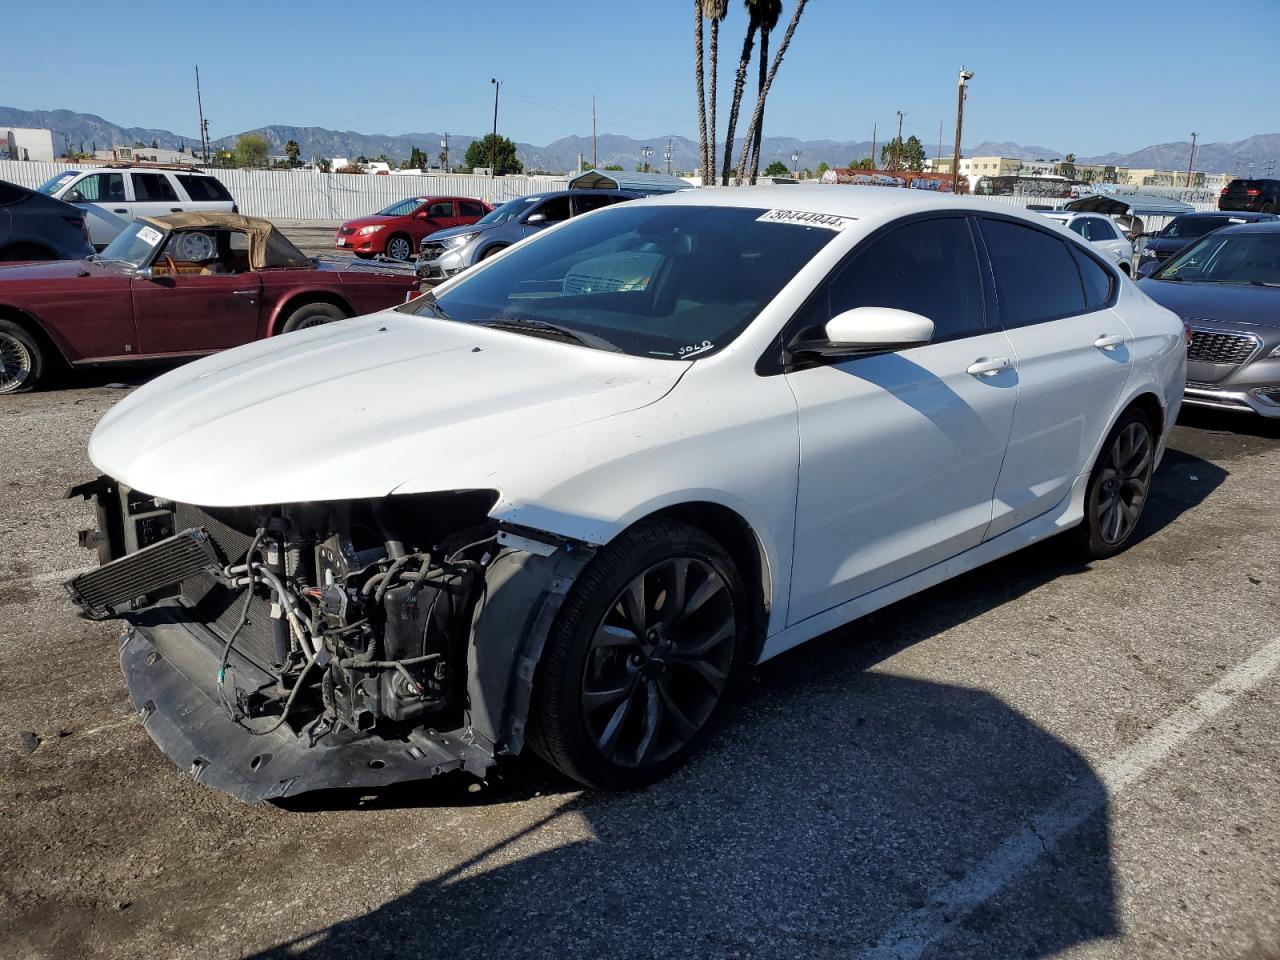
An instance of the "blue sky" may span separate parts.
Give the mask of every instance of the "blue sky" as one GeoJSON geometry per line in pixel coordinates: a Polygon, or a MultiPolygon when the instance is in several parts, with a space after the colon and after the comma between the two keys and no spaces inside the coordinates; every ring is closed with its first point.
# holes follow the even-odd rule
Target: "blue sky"
{"type": "MultiPolygon", "coordinates": [[[[692,4],[686,0],[594,3],[437,0],[358,2],[220,1],[191,5],[135,0],[126,5],[64,0],[50,10],[31,3],[13,4],[2,15],[5,52],[0,61],[0,103],[26,109],[66,108],[96,114],[123,125],[165,128],[194,137],[196,130],[192,64],[200,63],[206,111],[214,138],[270,123],[389,133],[442,130],[479,135],[492,123],[492,75],[504,81],[499,127],[516,140],[543,144],[569,134],[589,135],[591,93],[598,95],[600,132],[655,139],[668,133],[696,137],[692,59],[692,4]]],[[[1280,60],[1261,38],[1280,36],[1280,0],[1235,0],[1223,7],[1186,0],[1119,6],[1124,16],[1088,15],[1089,5],[914,1],[895,14],[893,3],[810,0],[770,98],[766,133],[808,139],[868,139],[875,121],[882,140],[904,110],[904,132],[936,145],[940,121],[947,141],[954,126],[955,76],[961,62],[976,73],[966,111],[965,142],[1011,141],[1085,155],[1186,139],[1194,129],[1205,143],[1280,131],[1280,115],[1271,105],[1280,82],[1280,60]]],[[[741,2],[732,0],[721,49],[722,105],[726,101],[746,19],[741,2]]],[[[795,2],[784,0],[784,24],[795,2]]]]}

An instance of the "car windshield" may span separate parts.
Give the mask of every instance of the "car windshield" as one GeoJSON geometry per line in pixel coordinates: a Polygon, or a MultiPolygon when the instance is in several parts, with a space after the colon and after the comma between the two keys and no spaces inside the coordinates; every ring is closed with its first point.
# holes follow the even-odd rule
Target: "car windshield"
{"type": "Polygon", "coordinates": [[[576,219],[482,267],[436,297],[422,297],[397,309],[469,323],[495,325],[532,335],[553,336],[640,356],[675,359],[707,355],[729,344],[794,275],[837,234],[831,229],[804,223],[802,217],[764,219],[761,209],[707,206],[622,206],[576,219]]]}
{"type": "Polygon", "coordinates": [[[1245,222],[1237,218],[1233,221],[1229,216],[1208,216],[1206,217],[1177,217],[1157,235],[1162,238],[1187,240],[1201,237],[1233,222],[1245,222]]]}
{"type": "Polygon", "coordinates": [[[1194,281],[1198,282],[1280,284],[1280,231],[1279,232],[1231,233],[1210,235],[1170,261],[1152,276],[1157,279],[1194,281]]]}
{"type": "Polygon", "coordinates": [[[141,266],[149,260],[155,247],[164,238],[164,233],[155,227],[140,221],[133,221],[94,259],[100,262],[114,261],[124,263],[135,269],[141,266]]]}
{"type": "Polygon", "coordinates": [[[37,188],[38,192],[52,196],[62,187],[78,176],[77,172],[72,171],[58,174],[50,178],[37,188]]]}
{"type": "Polygon", "coordinates": [[[398,202],[380,211],[377,215],[386,216],[406,216],[410,214],[420,206],[424,201],[420,198],[410,198],[398,202]]]}
{"type": "Polygon", "coordinates": [[[509,201],[497,207],[476,222],[479,225],[502,224],[517,216],[540,197],[522,198],[509,201]]]}

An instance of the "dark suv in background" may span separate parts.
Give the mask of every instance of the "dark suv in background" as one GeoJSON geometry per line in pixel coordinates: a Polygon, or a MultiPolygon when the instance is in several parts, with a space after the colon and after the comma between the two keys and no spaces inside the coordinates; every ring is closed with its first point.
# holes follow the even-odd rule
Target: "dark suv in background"
{"type": "Polygon", "coordinates": [[[1276,214],[1241,211],[1223,211],[1219,212],[1201,212],[1177,216],[1161,230],[1149,236],[1141,254],[1140,268],[1147,263],[1162,263],[1178,251],[1204,236],[1221,228],[1246,223],[1275,221],[1280,218],[1276,214]]]}
{"type": "Polygon", "coordinates": [[[84,211],[71,204],[5,181],[0,181],[0,262],[43,260],[82,259],[93,254],[94,250],[89,241],[84,211]]]}
{"type": "Polygon", "coordinates": [[[538,231],[586,212],[640,197],[642,193],[625,190],[592,190],[574,189],[520,197],[503,203],[473,224],[435,232],[422,240],[416,274],[425,281],[434,283],[448,278],[538,231]]]}
{"type": "Polygon", "coordinates": [[[1221,192],[1218,204],[1219,210],[1227,211],[1232,210],[1270,212],[1280,212],[1280,179],[1233,179],[1221,192]]]}

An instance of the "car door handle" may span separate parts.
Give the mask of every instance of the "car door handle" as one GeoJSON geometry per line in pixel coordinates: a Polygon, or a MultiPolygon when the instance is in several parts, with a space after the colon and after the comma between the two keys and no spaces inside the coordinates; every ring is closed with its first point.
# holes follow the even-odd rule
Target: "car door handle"
{"type": "Polygon", "coordinates": [[[1114,351],[1116,348],[1124,343],[1124,336],[1102,335],[1093,341],[1093,346],[1101,350],[1108,351],[1114,351]]]}
{"type": "Polygon", "coordinates": [[[171,212],[176,213],[183,212],[183,208],[179,207],[173,207],[175,208],[171,208],[171,212]]]}
{"type": "Polygon", "coordinates": [[[126,208],[114,208],[113,213],[125,214],[128,212],[126,208]]]}
{"type": "Polygon", "coordinates": [[[995,377],[1002,371],[1011,367],[1011,363],[1008,357],[984,358],[976,361],[967,367],[966,372],[974,377],[995,377]]]}
{"type": "Polygon", "coordinates": [[[233,296],[243,297],[252,300],[256,299],[258,292],[253,290],[238,290],[233,292],[233,296]]]}

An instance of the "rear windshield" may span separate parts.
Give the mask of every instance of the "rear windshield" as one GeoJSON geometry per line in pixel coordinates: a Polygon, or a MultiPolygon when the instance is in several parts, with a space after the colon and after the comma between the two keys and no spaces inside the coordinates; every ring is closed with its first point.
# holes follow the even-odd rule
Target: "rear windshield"
{"type": "Polygon", "coordinates": [[[200,176],[189,174],[177,174],[177,179],[192,201],[232,201],[232,197],[225,187],[215,178],[211,176],[200,176]]]}
{"type": "Polygon", "coordinates": [[[1264,189],[1278,181],[1262,179],[1237,179],[1230,182],[1227,187],[1227,192],[1237,192],[1252,189],[1264,189]]]}
{"type": "Polygon", "coordinates": [[[440,295],[421,297],[398,310],[469,323],[498,326],[515,333],[569,339],[585,346],[665,359],[688,359],[709,354],[729,344],[837,232],[803,222],[810,215],[765,219],[765,210],[733,207],[635,206],[624,203],[572,221],[472,272],[440,295]]]}
{"type": "Polygon", "coordinates": [[[1177,217],[1157,235],[1162,238],[1177,239],[1195,239],[1232,223],[1240,223],[1245,222],[1239,218],[1231,218],[1227,216],[1208,216],[1204,217],[1177,217]]]}

